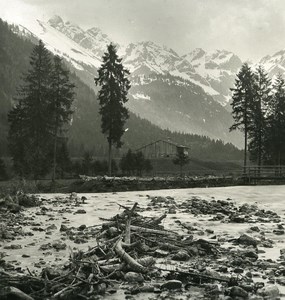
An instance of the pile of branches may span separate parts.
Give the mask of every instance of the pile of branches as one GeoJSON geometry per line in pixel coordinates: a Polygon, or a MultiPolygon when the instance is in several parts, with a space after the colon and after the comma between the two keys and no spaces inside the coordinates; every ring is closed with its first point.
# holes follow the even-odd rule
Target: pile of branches
{"type": "MultiPolygon", "coordinates": [[[[155,218],[144,217],[137,213],[138,207],[136,202],[132,208],[124,207],[124,211],[105,222],[97,231],[95,239],[96,245],[86,251],[71,252],[69,262],[57,270],[45,267],[40,276],[35,276],[31,272],[27,275],[12,275],[0,270],[0,299],[11,299],[14,295],[18,299],[28,300],[45,299],[94,299],[97,294],[114,293],[123,282],[131,283],[136,286],[135,292],[146,291],[144,283],[160,277],[162,272],[166,271],[185,276],[188,283],[190,278],[196,283],[218,281],[228,285],[231,278],[219,277],[213,277],[193,269],[176,269],[163,268],[157,262],[163,257],[179,253],[190,255],[204,255],[215,257],[219,256],[219,247],[217,243],[200,239],[195,241],[191,238],[186,238],[175,232],[166,230],[159,224],[167,216],[164,214],[155,218]]],[[[158,286],[149,286],[148,291],[154,291],[158,286]]]]}

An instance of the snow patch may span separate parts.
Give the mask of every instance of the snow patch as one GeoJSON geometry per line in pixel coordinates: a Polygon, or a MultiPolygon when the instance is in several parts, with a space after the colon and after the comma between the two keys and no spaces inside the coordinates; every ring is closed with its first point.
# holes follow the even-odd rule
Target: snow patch
{"type": "Polygon", "coordinates": [[[137,93],[132,95],[134,99],[139,100],[144,100],[151,101],[151,100],[150,96],[146,95],[142,93],[137,93]]]}

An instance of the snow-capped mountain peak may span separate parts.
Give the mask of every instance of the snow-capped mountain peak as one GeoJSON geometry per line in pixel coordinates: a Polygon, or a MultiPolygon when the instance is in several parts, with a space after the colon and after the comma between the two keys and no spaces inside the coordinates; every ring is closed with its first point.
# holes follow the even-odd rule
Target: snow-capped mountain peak
{"type": "Polygon", "coordinates": [[[259,63],[263,66],[268,73],[270,77],[275,78],[275,76],[279,73],[285,73],[285,49],[282,50],[277,52],[270,56],[271,55],[268,55],[261,59],[259,63]]]}
{"type": "Polygon", "coordinates": [[[240,59],[233,53],[229,51],[225,50],[216,50],[206,53],[203,49],[199,48],[196,48],[191,52],[183,56],[186,60],[187,60],[196,68],[198,68],[202,66],[206,69],[222,69],[234,72],[236,72],[239,67],[240,67],[242,63],[240,59]]]}
{"type": "Polygon", "coordinates": [[[166,47],[167,46],[161,46],[150,41],[145,42],[131,43],[126,47],[125,52],[123,59],[124,62],[132,72],[142,68],[145,70],[147,69],[151,72],[159,73],[164,74],[162,73],[168,72],[174,69],[176,61],[181,59],[175,51],[166,47]]]}
{"type": "Polygon", "coordinates": [[[193,62],[199,61],[199,60],[205,56],[206,52],[201,48],[197,48],[195,49],[189,53],[183,56],[183,58],[184,58],[194,65],[193,62]]]}
{"type": "Polygon", "coordinates": [[[55,28],[59,26],[64,24],[64,22],[62,18],[60,16],[56,15],[54,16],[48,20],[48,24],[55,28]]]}
{"type": "Polygon", "coordinates": [[[215,90],[217,94],[213,95],[215,99],[223,105],[227,105],[230,98],[230,87],[233,86],[236,74],[242,63],[238,56],[231,52],[226,50],[216,50],[209,52],[207,52],[200,48],[197,48],[182,57],[194,66],[195,72],[199,74],[203,78],[207,81],[211,88],[215,90]]]}
{"type": "Polygon", "coordinates": [[[65,36],[69,38],[82,47],[90,51],[91,51],[99,60],[106,50],[108,43],[109,45],[112,41],[107,35],[102,32],[100,28],[93,27],[85,31],[79,26],[68,21],[64,22],[60,16],[54,16],[47,22],[49,25],[65,35],[65,36]]]}

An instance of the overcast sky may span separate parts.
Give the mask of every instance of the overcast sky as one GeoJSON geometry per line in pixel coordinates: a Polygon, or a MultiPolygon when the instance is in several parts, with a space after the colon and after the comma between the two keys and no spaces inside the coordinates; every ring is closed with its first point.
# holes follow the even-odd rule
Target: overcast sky
{"type": "Polygon", "coordinates": [[[68,20],[79,25],[84,28],[99,27],[115,41],[119,43],[126,43],[148,40],[171,47],[181,55],[199,47],[206,50],[225,49],[235,52],[244,60],[256,60],[268,54],[272,54],[285,48],[285,0],[0,0],[0,17],[6,20],[24,23],[31,19],[35,18],[47,20],[56,13],[66,21],[68,20]]]}

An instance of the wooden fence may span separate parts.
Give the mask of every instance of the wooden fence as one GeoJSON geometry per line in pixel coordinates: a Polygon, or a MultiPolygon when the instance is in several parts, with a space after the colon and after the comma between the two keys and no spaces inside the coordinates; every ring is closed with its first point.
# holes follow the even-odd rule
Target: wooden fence
{"type": "Polygon", "coordinates": [[[275,166],[267,165],[269,166],[250,166],[246,167],[243,171],[242,178],[248,183],[257,183],[261,181],[285,181],[285,165],[281,165],[275,166]]]}

